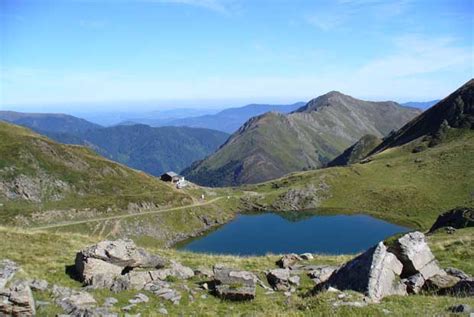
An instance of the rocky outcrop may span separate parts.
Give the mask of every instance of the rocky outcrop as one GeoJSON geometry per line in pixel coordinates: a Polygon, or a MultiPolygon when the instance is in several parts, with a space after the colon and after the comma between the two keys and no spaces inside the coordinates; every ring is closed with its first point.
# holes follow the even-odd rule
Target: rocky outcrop
{"type": "Polygon", "coordinates": [[[406,287],[400,281],[399,277],[402,272],[403,266],[393,253],[388,252],[387,248],[382,241],[379,244],[352,260],[348,262],[339,269],[335,271],[323,285],[316,288],[317,291],[323,288],[333,287],[340,290],[353,290],[363,293],[373,300],[377,301],[388,295],[406,295],[406,287]]]}
{"type": "Polygon", "coordinates": [[[339,267],[335,266],[326,266],[322,265],[320,266],[316,266],[310,270],[307,274],[315,283],[317,285],[327,281],[329,278],[339,267]]]}
{"type": "Polygon", "coordinates": [[[440,228],[445,227],[451,227],[455,229],[459,229],[469,227],[474,227],[474,208],[463,207],[459,207],[448,211],[438,216],[437,220],[435,222],[429,231],[430,233],[440,228]]]}
{"type": "Polygon", "coordinates": [[[217,296],[223,299],[234,300],[238,301],[255,299],[257,277],[253,273],[246,271],[241,271],[226,267],[219,264],[214,266],[214,275],[215,291],[217,296]]]}
{"type": "Polygon", "coordinates": [[[11,316],[36,316],[35,302],[32,293],[31,289],[26,281],[16,281],[10,288],[6,289],[0,289],[0,315],[11,316]]]}

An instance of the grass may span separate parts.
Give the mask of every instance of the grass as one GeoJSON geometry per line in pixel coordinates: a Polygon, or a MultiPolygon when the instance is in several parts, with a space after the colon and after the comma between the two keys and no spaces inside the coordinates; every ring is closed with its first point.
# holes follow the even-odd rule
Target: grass
{"type": "MultiPolygon", "coordinates": [[[[370,305],[362,308],[348,307],[333,308],[332,303],[340,301],[335,293],[326,293],[308,297],[304,296],[313,286],[310,279],[302,275],[301,284],[296,293],[288,299],[280,292],[266,294],[264,289],[257,287],[257,295],[255,300],[242,303],[223,301],[211,295],[199,288],[199,283],[206,281],[206,278],[195,277],[186,281],[170,281],[175,289],[179,290],[183,296],[179,306],[174,305],[147,292],[143,291],[150,298],[150,302],[137,305],[130,313],[140,313],[146,316],[156,316],[159,308],[165,307],[171,315],[220,316],[331,316],[373,316],[384,315],[384,310],[388,310],[397,316],[447,315],[447,308],[456,304],[465,303],[474,306],[474,298],[441,297],[420,295],[403,297],[397,296],[386,297],[380,304],[370,305]],[[188,297],[187,287],[195,292],[192,300],[188,297]]],[[[22,269],[18,277],[27,278],[42,278],[51,283],[80,289],[80,283],[70,278],[66,271],[67,267],[73,265],[75,253],[79,250],[100,240],[98,236],[93,236],[69,233],[65,234],[45,232],[32,232],[22,229],[0,227],[0,254],[19,263],[22,269]]],[[[198,254],[154,247],[147,247],[149,251],[177,260],[193,268],[201,266],[211,268],[214,264],[221,263],[233,267],[252,271],[265,281],[264,271],[275,267],[275,262],[280,256],[270,254],[259,257],[244,257],[198,254]]],[[[429,243],[437,257],[444,266],[453,265],[473,275],[474,268],[468,259],[474,258],[473,238],[474,228],[456,230],[454,235],[448,235],[442,232],[429,236],[429,243]]],[[[115,311],[120,312],[119,308],[128,305],[128,300],[136,295],[138,291],[126,291],[115,294],[105,290],[93,290],[92,293],[100,305],[108,297],[112,296],[120,300],[115,311]]],[[[318,264],[342,264],[353,256],[332,256],[319,255],[307,263],[318,264]]],[[[38,310],[38,316],[51,316],[61,312],[60,308],[52,304],[38,310]]],[[[35,292],[35,300],[44,300],[54,303],[51,293],[35,292]]],[[[361,295],[349,291],[350,301],[361,300],[361,295]]]]}

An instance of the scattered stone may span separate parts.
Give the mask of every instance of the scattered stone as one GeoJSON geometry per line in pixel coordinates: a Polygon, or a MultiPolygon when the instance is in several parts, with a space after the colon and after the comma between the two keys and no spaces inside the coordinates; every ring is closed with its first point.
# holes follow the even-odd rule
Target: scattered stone
{"type": "Polygon", "coordinates": [[[19,266],[13,261],[6,259],[0,261],[0,289],[1,289],[5,288],[6,284],[12,279],[15,274],[19,269],[19,266]]]}
{"type": "Polygon", "coordinates": [[[458,304],[460,305],[456,305],[449,307],[448,311],[455,313],[473,313],[474,311],[474,310],[470,305],[466,304],[458,304]]]}
{"type": "Polygon", "coordinates": [[[225,267],[219,264],[214,266],[214,280],[216,285],[215,288],[217,296],[224,299],[234,300],[238,301],[245,300],[249,300],[255,298],[257,278],[253,273],[246,271],[240,271],[225,267]]]}
{"type": "Polygon", "coordinates": [[[281,291],[286,291],[290,290],[291,285],[290,284],[290,270],[287,268],[283,269],[274,269],[268,272],[266,276],[267,276],[268,283],[272,286],[274,290],[281,291]]]}
{"type": "Polygon", "coordinates": [[[29,284],[25,281],[17,281],[8,289],[0,289],[0,315],[13,316],[35,316],[36,312],[36,308],[33,296],[29,284]]]}
{"type": "Polygon", "coordinates": [[[201,299],[207,299],[207,295],[206,294],[202,294],[204,295],[201,295],[201,299]]]}
{"type": "Polygon", "coordinates": [[[280,259],[275,264],[281,268],[287,268],[296,263],[297,262],[302,261],[302,258],[296,254],[292,253],[294,254],[289,254],[285,255],[280,259]]]}
{"type": "Polygon", "coordinates": [[[67,314],[71,314],[80,315],[82,312],[89,311],[96,306],[96,302],[92,295],[86,292],[82,291],[74,291],[70,289],[64,288],[58,288],[56,294],[62,294],[65,296],[58,296],[56,299],[56,303],[63,308],[63,309],[67,314]]]}
{"type": "Polygon", "coordinates": [[[155,280],[145,285],[144,289],[153,293],[157,296],[166,300],[170,301],[174,304],[179,304],[179,303],[181,299],[181,294],[177,291],[169,287],[171,286],[166,282],[159,280],[155,280]]]}
{"type": "Polygon", "coordinates": [[[209,290],[209,288],[208,283],[204,283],[201,285],[204,290],[209,290]]]}
{"type": "Polygon", "coordinates": [[[307,273],[308,277],[309,277],[317,284],[323,283],[323,282],[327,281],[332,274],[340,267],[336,266],[315,266],[312,270],[307,273]]]}
{"type": "Polygon", "coordinates": [[[48,287],[48,282],[44,280],[37,279],[33,279],[35,280],[29,281],[29,285],[32,290],[42,291],[46,291],[48,287]]]}
{"type": "Polygon", "coordinates": [[[112,297],[107,297],[104,302],[104,306],[109,307],[111,307],[118,303],[118,300],[116,298],[112,297]]]}
{"type": "Polygon", "coordinates": [[[310,253],[304,253],[299,255],[301,259],[306,260],[310,260],[314,259],[313,255],[310,253]]]}
{"type": "Polygon", "coordinates": [[[461,270],[455,268],[449,267],[444,270],[447,274],[448,274],[452,276],[458,277],[459,279],[463,280],[471,278],[470,276],[461,270]]]}
{"type": "Polygon", "coordinates": [[[334,287],[340,290],[352,290],[364,293],[373,300],[377,301],[388,295],[406,295],[406,289],[405,285],[398,281],[403,268],[402,264],[392,253],[388,252],[386,246],[381,242],[359,256],[343,265],[342,267],[333,273],[327,281],[316,286],[314,291],[318,292],[329,287],[334,287]]]}
{"type": "Polygon", "coordinates": [[[151,276],[150,272],[144,271],[131,271],[124,276],[128,278],[129,282],[127,286],[129,288],[137,290],[140,290],[144,288],[146,284],[147,284],[153,280],[152,276],[151,276]]]}
{"type": "Polygon", "coordinates": [[[459,207],[448,211],[438,216],[437,220],[435,222],[429,231],[431,233],[438,229],[442,227],[451,227],[455,229],[459,229],[474,226],[474,208],[463,207],[459,207]]]}
{"type": "Polygon", "coordinates": [[[293,294],[289,291],[285,291],[287,292],[284,292],[284,295],[287,297],[289,297],[293,294]]]}
{"type": "Polygon", "coordinates": [[[420,273],[423,277],[426,280],[435,275],[444,275],[445,273],[439,266],[427,243],[426,242],[424,234],[420,232],[411,232],[399,238],[389,249],[389,251],[395,254],[399,261],[401,261],[403,265],[403,269],[401,277],[404,278],[420,273]]]}
{"type": "Polygon", "coordinates": [[[149,297],[144,294],[140,293],[136,295],[135,296],[135,297],[129,301],[130,304],[134,304],[145,303],[149,301],[149,297]]]}
{"type": "Polygon", "coordinates": [[[122,311],[123,311],[127,312],[132,310],[136,305],[137,304],[132,304],[122,307],[122,311]]]}
{"type": "Polygon", "coordinates": [[[201,276],[209,278],[213,278],[214,276],[214,274],[212,270],[208,268],[203,267],[199,267],[193,271],[196,276],[201,276]]]}
{"type": "Polygon", "coordinates": [[[168,311],[164,308],[160,308],[158,311],[158,313],[162,314],[163,315],[168,315],[168,311]]]}
{"type": "Polygon", "coordinates": [[[170,276],[177,277],[175,278],[182,279],[187,279],[193,277],[195,273],[192,269],[172,260],[170,268],[168,268],[152,271],[150,273],[153,280],[159,279],[161,280],[165,280],[170,276]]]}
{"type": "Polygon", "coordinates": [[[273,293],[273,289],[265,284],[262,280],[258,278],[257,282],[258,284],[259,285],[264,289],[268,291],[272,291],[273,293]]]}
{"type": "Polygon", "coordinates": [[[426,280],[423,286],[423,290],[433,293],[437,293],[444,289],[450,288],[457,284],[460,280],[459,278],[446,274],[442,275],[435,275],[426,280]]]}

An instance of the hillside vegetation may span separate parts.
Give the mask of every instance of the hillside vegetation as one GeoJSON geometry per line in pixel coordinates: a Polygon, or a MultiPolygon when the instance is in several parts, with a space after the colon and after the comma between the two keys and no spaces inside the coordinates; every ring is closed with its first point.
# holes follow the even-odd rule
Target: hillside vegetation
{"type": "Polygon", "coordinates": [[[95,216],[99,213],[113,213],[149,207],[187,205],[193,201],[192,197],[146,174],[105,159],[86,147],[59,144],[50,140],[27,129],[6,123],[0,122],[0,215],[3,224],[24,218],[25,222],[33,212],[40,215],[47,211],[55,210],[57,214],[50,214],[51,221],[58,220],[60,211],[64,211],[66,217],[73,218],[80,216],[88,217],[95,216]]]}
{"type": "Polygon", "coordinates": [[[182,173],[198,184],[212,187],[256,183],[280,177],[291,172],[317,168],[329,162],[364,135],[371,134],[381,137],[398,128],[420,113],[418,109],[403,107],[393,102],[370,102],[356,99],[338,92],[330,92],[311,101],[294,112],[288,115],[272,112],[250,119],[215,153],[204,160],[194,164],[182,173]]]}

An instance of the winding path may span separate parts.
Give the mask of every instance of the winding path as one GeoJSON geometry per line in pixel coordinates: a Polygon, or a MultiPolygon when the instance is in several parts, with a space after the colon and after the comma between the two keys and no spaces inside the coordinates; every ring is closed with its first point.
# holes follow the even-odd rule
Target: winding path
{"type": "Polygon", "coordinates": [[[205,202],[200,202],[184,206],[168,208],[164,209],[154,210],[131,214],[125,214],[106,217],[88,219],[86,220],[73,221],[54,224],[43,226],[33,227],[29,230],[42,230],[61,227],[86,223],[92,222],[96,222],[110,220],[127,218],[141,216],[145,215],[156,214],[165,212],[185,209],[195,207],[203,206],[211,204],[219,200],[224,198],[224,196],[220,196],[205,202]]]}

